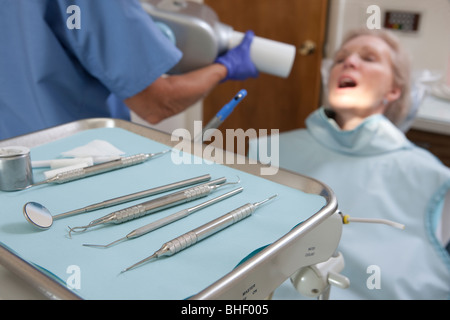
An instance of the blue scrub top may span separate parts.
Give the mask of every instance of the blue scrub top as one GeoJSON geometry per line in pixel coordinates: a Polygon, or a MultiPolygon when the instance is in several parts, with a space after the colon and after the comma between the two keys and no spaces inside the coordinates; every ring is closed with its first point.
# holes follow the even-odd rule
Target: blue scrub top
{"type": "Polygon", "coordinates": [[[115,97],[116,102],[132,96],[144,89],[160,76],[172,68],[180,59],[182,54],[159,30],[137,0],[2,0],[0,14],[0,140],[68,122],[85,118],[98,117],[110,117],[129,118],[129,111],[123,103],[108,104],[108,98],[115,97]],[[80,22],[80,28],[69,28],[66,22],[80,22]],[[79,15],[68,9],[72,4],[79,7],[79,15]]]}

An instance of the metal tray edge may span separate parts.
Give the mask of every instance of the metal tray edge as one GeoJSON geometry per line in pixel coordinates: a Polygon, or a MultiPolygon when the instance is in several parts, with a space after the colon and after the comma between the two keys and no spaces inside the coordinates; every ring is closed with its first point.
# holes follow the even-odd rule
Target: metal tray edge
{"type": "MultiPolygon", "coordinates": [[[[176,142],[172,141],[169,134],[142,125],[119,119],[105,118],[90,118],[76,121],[5,140],[0,140],[0,147],[4,146],[19,145],[31,148],[87,130],[98,128],[120,128],[175,148],[176,142]]],[[[325,184],[315,179],[280,168],[275,175],[259,176],[259,171],[262,166],[261,164],[249,164],[245,157],[233,153],[235,161],[231,164],[223,164],[235,169],[264,178],[268,180],[294,188],[307,193],[319,195],[325,198],[326,203],[322,209],[298,226],[290,231],[287,235],[295,235],[308,232],[315,227],[337,212],[337,200],[332,190],[325,184]]],[[[58,299],[82,299],[70,290],[42,272],[4,247],[0,245],[0,264],[21,277],[49,298],[58,299]]],[[[208,299],[219,299],[223,293],[219,287],[219,294],[211,286],[217,285],[215,283],[201,292],[208,293],[195,295],[191,298],[208,299]]],[[[244,265],[250,265],[258,261],[267,254],[267,248],[247,260],[244,265]]],[[[237,268],[224,277],[237,279],[247,272],[237,268]]],[[[193,148],[191,150],[203,152],[203,148],[193,148]]],[[[204,158],[202,154],[193,153],[197,156],[204,158]]],[[[276,245],[282,239],[269,246],[276,245]]],[[[275,252],[281,252],[278,247],[275,252]]]]}

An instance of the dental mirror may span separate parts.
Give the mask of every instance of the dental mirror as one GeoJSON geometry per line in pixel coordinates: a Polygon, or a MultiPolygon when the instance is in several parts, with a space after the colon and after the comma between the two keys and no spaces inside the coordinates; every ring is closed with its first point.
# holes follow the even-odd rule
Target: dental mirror
{"type": "Polygon", "coordinates": [[[189,186],[200,183],[211,184],[220,184],[225,182],[226,178],[221,178],[208,182],[212,177],[208,174],[184,180],[175,182],[130,194],[110,199],[96,203],[80,208],[63,213],[58,214],[53,216],[47,208],[36,202],[27,202],[23,207],[23,213],[27,221],[33,225],[41,229],[47,229],[51,227],[54,220],[78,214],[92,211],[135,200],[154,195],[164,192],[189,186]]]}
{"type": "Polygon", "coordinates": [[[23,209],[23,213],[26,219],[32,224],[37,227],[41,229],[47,229],[52,226],[53,218],[49,210],[45,207],[38,203],[34,202],[29,202],[24,205],[23,209]]]}

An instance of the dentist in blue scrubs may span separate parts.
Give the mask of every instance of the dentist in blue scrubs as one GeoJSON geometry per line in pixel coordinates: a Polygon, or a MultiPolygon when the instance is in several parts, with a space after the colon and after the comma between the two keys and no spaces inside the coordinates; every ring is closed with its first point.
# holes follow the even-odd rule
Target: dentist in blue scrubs
{"type": "Polygon", "coordinates": [[[99,117],[109,117],[129,119],[131,110],[150,123],[156,123],[182,111],[209,93],[216,85],[225,80],[241,80],[259,75],[250,58],[249,47],[254,34],[249,31],[240,46],[229,51],[215,63],[186,74],[163,77],[180,59],[182,54],[159,30],[137,0],[2,0],[0,14],[0,140],[84,118],[99,117]]]}
{"type": "MultiPolygon", "coordinates": [[[[398,128],[406,117],[410,104],[410,84],[408,59],[396,39],[390,34],[384,31],[361,30],[350,33],[336,54],[329,74],[327,103],[309,116],[306,121],[306,128],[279,134],[279,161],[281,167],[315,178],[327,184],[336,194],[339,210],[348,216],[391,220],[406,225],[404,231],[384,225],[353,223],[343,226],[342,236],[338,249],[346,262],[342,274],[350,280],[350,287],[346,289],[331,287],[330,299],[450,299],[450,170],[429,152],[412,144],[398,128]]],[[[274,294],[275,299],[304,299],[287,280],[274,294]]],[[[250,157],[256,158],[258,153],[256,141],[251,141],[250,157]]],[[[278,141],[272,137],[267,141],[278,141]]]]}

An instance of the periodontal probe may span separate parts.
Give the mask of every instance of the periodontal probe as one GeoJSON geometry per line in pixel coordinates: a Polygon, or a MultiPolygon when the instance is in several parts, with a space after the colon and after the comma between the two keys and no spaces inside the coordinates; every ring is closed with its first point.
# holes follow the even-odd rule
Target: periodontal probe
{"type": "Polygon", "coordinates": [[[160,219],[136,229],[132,231],[125,236],[106,245],[87,244],[83,244],[84,246],[102,248],[107,248],[115,244],[125,240],[132,239],[139,237],[150,232],[186,217],[191,214],[209,206],[239,193],[244,189],[240,187],[238,188],[226,193],[189,208],[183,209],[168,216],[160,219]]]}
{"type": "Polygon", "coordinates": [[[104,224],[111,223],[118,224],[144,216],[176,205],[204,197],[221,187],[230,184],[238,184],[240,181],[235,182],[223,183],[224,178],[220,178],[200,185],[176,192],[129,207],[113,212],[95,220],[91,221],[88,225],[79,227],[69,228],[69,238],[72,232],[82,232],[92,227],[104,224]]]}
{"type": "Polygon", "coordinates": [[[163,256],[171,256],[183,250],[192,246],[202,240],[248,217],[259,207],[263,204],[275,198],[278,195],[276,194],[268,198],[259,202],[246,204],[205,224],[163,244],[162,247],[150,256],[140,261],[121,271],[121,273],[128,271],[153,259],[156,259],[163,256]]]}
{"type": "Polygon", "coordinates": [[[27,187],[28,188],[44,184],[51,183],[55,183],[60,184],[80,179],[99,174],[131,166],[142,163],[159,155],[165,154],[171,150],[169,149],[164,151],[156,153],[142,153],[126,157],[120,157],[120,158],[89,166],[75,169],[60,173],[55,176],[39,182],[33,184],[27,187]]]}

